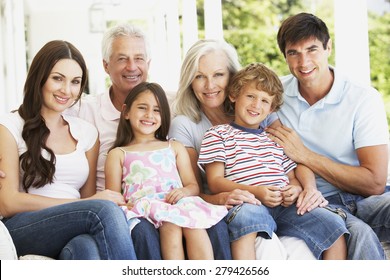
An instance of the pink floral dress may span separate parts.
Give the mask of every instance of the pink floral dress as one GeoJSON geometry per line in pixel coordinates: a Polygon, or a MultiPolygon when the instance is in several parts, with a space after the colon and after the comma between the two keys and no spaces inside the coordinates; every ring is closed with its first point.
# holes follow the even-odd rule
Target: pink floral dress
{"type": "Polygon", "coordinates": [[[169,222],[185,228],[208,228],[219,222],[227,213],[226,207],[211,204],[206,202],[201,198],[197,196],[186,197],[181,199],[175,204],[170,204],[165,201],[165,197],[173,188],[182,188],[182,183],[177,170],[175,155],[169,144],[169,147],[157,150],[142,152],[135,152],[122,150],[125,154],[123,166],[122,185],[122,192],[126,201],[134,202],[134,207],[130,210],[124,206],[122,207],[128,220],[131,229],[139,222],[138,217],[146,218],[149,221],[157,228],[164,222],[169,222]]]}

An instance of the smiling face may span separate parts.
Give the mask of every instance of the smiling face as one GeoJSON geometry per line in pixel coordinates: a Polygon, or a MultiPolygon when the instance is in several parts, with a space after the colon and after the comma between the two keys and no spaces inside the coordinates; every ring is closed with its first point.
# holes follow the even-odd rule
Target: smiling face
{"type": "Polygon", "coordinates": [[[155,132],[161,127],[161,122],[160,107],[157,100],[155,96],[151,91],[147,90],[139,94],[132,104],[129,110],[125,116],[125,119],[129,120],[134,134],[137,137],[141,135],[155,137],[155,132]]]}
{"type": "Polygon", "coordinates": [[[331,53],[331,40],[329,40],[325,49],[321,41],[313,37],[299,41],[293,44],[289,43],[286,44],[286,60],[291,73],[299,80],[300,84],[306,87],[320,86],[325,83],[324,77],[329,77],[329,68],[328,59],[331,53]]]}
{"type": "Polygon", "coordinates": [[[41,110],[42,114],[50,111],[61,112],[70,107],[77,99],[80,92],[83,72],[79,64],[74,59],[61,59],[55,64],[42,88],[43,101],[43,105],[41,110]]]}
{"type": "Polygon", "coordinates": [[[258,129],[260,124],[272,111],[272,104],[274,97],[269,95],[267,92],[259,90],[255,87],[255,83],[253,82],[243,87],[237,97],[229,96],[229,97],[232,102],[235,103],[235,118],[234,122],[239,125],[248,128],[254,129],[258,129]]]}
{"type": "Polygon", "coordinates": [[[149,63],[147,60],[146,48],[144,39],[136,37],[122,36],[114,39],[112,46],[112,52],[109,61],[103,61],[104,68],[106,72],[110,77],[112,83],[113,91],[123,95],[127,95],[131,89],[140,83],[147,80],[148,75],[149,63]]]}
{"type": "Polygon", "coordinates": [[[191,85],[194,92],[201,105],[201,109],[205,111],[222,106],[226,96],[225,88],[227,87],[229,79],[228,60],[225,53],[222,51],[214,51],[201,57],[199,61],[198,71],[196,72],[195,77],[191,85]]]}

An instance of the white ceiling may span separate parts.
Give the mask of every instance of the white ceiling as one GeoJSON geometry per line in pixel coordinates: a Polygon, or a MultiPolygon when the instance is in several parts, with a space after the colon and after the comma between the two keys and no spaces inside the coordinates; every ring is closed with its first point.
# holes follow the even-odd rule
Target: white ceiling
{"type": "Polygon", "coordinates": [[[93,0],[23,0],[25,5],[25,13],[46,12],[64,10],[68,11],[75,10],[80,10],[89,9],[93,5],[105,7],[109,8],[116,7],[120,6],[121,10],[125,9],[128,14],[137,13],[149,10],[158,5],[157,4],[158,0],[93,0]]]}

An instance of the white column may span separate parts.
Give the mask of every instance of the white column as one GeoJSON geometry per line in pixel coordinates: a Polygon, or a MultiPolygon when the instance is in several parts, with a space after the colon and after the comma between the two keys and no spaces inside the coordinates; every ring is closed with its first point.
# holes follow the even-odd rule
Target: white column
{"type": "Polygon", "coordinates": [[[368,29],[368,22],[367,5],[366,0],[334,0],[335,35],[335,66],[354,80],[370,85],[370,69],[369,52],[368,29]]]}
{"type": "Polygon", "coordinates": [[[197,17],[196,0],[182,0],[182,21],[183,49],[183,55],[185,55],[188,50],[198,39],[198,30],[197,17]]]}
{"type": "Polygon", "coordinates": [[[6,83],[4,70],[5,64],[5,52],[4,48],[5,46],[4,44],[6,40],[5,37],[4,26],[5,28],[5,17],[4,15],[5,13],[3,9],[5,5],[5,3],[4,5],[5,0],[0,0],[0,53],[0,114],[4,113],[6,109],[6,98],[5,83],[6,83]]]}
{"type": "Polygon", "coordinates": [[[0,114],[15,109],[17,109],[22,101],[23,95],[23,90],[26,74],[26,53],[24,27],[24,5],[22,0],[1,0],[0,2],[2,9],[0,34],[1,32],[0,65],[3,68],[0,73],[1,77],[1,84],[0,89],[2,90],[0,106],[0,114]]]}
{"type": "Polygon", "coordinates": [[[223,39],[223,35],[222,12],[222,5],[221,0],[204,0],[204,4],[205,26],[205,38],[208,39],[223,39]]]}
{"type": "Polygon", "coordinates": [[[154,39],[152,63],[152,68],[150,73],[153,77],[153,81],[161,84],[166,91],[176,91],[178,84],[181,62],[180,30],[179,17],[179,12],[178,0],[168,0],[166,1],[158,1],[158,6],[154,11],[154,39]]]}

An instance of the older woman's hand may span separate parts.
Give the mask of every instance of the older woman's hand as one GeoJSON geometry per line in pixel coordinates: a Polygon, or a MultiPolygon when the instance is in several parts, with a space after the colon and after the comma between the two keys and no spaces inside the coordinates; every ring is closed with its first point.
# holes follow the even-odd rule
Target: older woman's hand
{"type": "Polygon", "coordinates": [[[221,193],[222,197],[223,200],[221,204],[223,204],[229,209],[235,206],[246,202],[247,203],[255,204],[256,205],[260,205],[261,203],[253,194],[248,191],[239,189],[235,189],[234,191],[221,193]]]}

